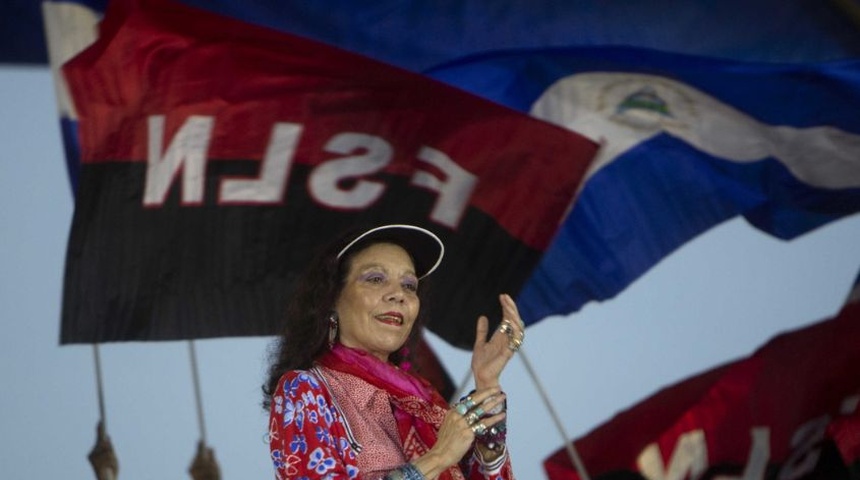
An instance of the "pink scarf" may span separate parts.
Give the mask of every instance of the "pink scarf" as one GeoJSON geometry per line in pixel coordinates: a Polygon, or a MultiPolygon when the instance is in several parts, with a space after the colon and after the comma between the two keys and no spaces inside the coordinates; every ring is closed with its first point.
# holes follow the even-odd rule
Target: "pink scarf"
{"type": "MultiPolygon", "coordinates": [[[[337,344],[318,361],[325,367],[358,377],[376,387],[388,392],[406,457],[413,460],[425,454],[436,443],[438,430],[449,407],[445,401],[426,380],[403,371],[390,364],[386,363],[367,353],[337,344]]],[[[451,466],[437,478],[441,480],[462,480],[464,477],[458,465],[451,466]]]]}

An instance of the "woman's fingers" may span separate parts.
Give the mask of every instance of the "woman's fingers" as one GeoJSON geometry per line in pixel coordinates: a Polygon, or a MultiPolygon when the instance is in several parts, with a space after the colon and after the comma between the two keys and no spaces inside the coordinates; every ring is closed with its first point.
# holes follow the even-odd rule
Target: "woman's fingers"
{"type": "Polygon", "coordinates": [[[446,416],[439,430],[436,443],[430,450],[437,452],[439,461],[443,463],[445,468],[457,462],[468,451],[474,439],[474,433],[461,415],[452,409],[446,416]]]}
{"type": "MultiPolygon", "coordinates": [[[[516,339],[513,343],[521,345],[524,338],[524,330],[525,326],[519,314],[516,304],[510,295],[502,293],[499,297],[502,310],[502,320],[498,327],[493,333],[489,341],[493,342],[497,336],[512,338],[516,339]]],[[[488,324],[488,320],[486,316],[480,316],[477,323],[476,330],[476,334],[473,351],[487,343],[488,324]]]]}
{"type": "Polygon", "coordinates": [[[477,387],[487,388],[499,385],[499,378],[506,365],[523,344],[524,340],[524,325],[514,301],[508,294],[500,294],[499,299],[502,310],[502,318],[497,328],[492,332],[488,331],[488,319],[482,315],[478,320],[476,328],[476,336],[472,356],[471,365],[477,387]],[[488,333],[491,337],[487,339],[488,333]]]}
{"type": "Polygon", "coordinates": [[[483,418],[471,425],[469,427],[472,433],[480,435],[482,430],[486,431],[488,429],[498,424],[505,419],[506,415],[505,411],[501,413],[483,418]],[[475,428],[475,426],[479,424],[483,426],[475,428]]]}
{"type": "Polygon", "coordinates": [[[476,330],[476,335],[473,350],[478,348],[486,342],[488,329],[488,320],[486,316],[480,316],[477,323],[476,330]]]}
{"type": "Polygon", "coordinates": [[[494,389],[491,394],[487,396],[480,401],[479,405],[483,410],[485,412],[492,412],[495,407],[502,404],[505,400],[505,394],[498,390],[494,389]]]}
{"type": "Polygon", "coordinates": [[[507,319],[511,321],[513,327],[519,331],[523,331],[524,325],[517,308],[516,304],[510,295],[502,294],[500,297],[500,302],[502,306],[503,314],[503,319],[507,319]]]}
{"type": "Polygon", "coordinates": [[[456,413],[460,414],[468,425],[472,425],[484,417],[497,414],[504,410],[505,394],[496,389],[489,389],[482,392],[477,392],[466,397],[454,405],[453,409],[456,413]]]}
{"type": "Polygon", "coordinates": [[[524,341],[524,323],[519,315],[516,305],[512,298],[506,294],[501,294],[500,301],[503,312],[503,316],[502,321],[499,327],[499,331],[505,334],[508,340],[508,349],[515,353],[522,345],[524,341]]]}
{"type": "Polygon", "coordinates": [[[474,403],[479,404],[484,402],[490,399],[495,396],[504,395],[499,388],[488,388],[487,389],[479,390],[467,396],[466,398],[471,398],[474,403]]]}
{"type": "Polygon", "coordinates": [[[504,409],[505,394],[498,388],[488,388],[474,392],[455,404],[448,412],[439,431],[437,442],[433,449],[440,453],[448,464],[455,462],[465,454],[471,446],[476,436],[496,425],[504,419],[506,415],[504,409]]]}

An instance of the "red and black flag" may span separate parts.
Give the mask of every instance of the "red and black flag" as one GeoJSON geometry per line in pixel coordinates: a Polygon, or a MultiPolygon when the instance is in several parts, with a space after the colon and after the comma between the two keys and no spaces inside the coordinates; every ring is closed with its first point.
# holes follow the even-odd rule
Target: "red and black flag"
{"type": "Polygon", "coordinates": [[[98,40],[63,69],[77,110],[81,160],[75,214],[67,253],[61,343],[74,343],[277,334],[282,306],[297,276],[316,247],[346,227],[358,224],[409,222],[433,229],[446,243],[446,258],[434,279],[430,328],[455,346],[471,347],[477,315],[498,312],[498,292],[516,293],[544,251],[572,200],[597,146],[586,138],[418,75],[316,42],[163,0],[112,2],[100,27],[98,40]]]}
{"type": "MultiPolygon", "coordinates": [[[[836,317],[775,337],[749,357],[713,369],[666,388],[620,414],[574,442],[589,476],[596,480],[645,478],[667,480],[703,479],[740,480],[854,480],[860,478],[860,301],[846,304],[836,317]]],[[[556,480],[580,480],[564,448],[543,462],[549,479],[556,480]]]]}

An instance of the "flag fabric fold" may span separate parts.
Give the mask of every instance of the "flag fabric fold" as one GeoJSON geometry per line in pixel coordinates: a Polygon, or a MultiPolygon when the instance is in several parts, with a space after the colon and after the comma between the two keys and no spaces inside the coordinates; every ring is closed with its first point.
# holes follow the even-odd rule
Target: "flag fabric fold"
{"type": "MultiPolygon", "coordinates": [[[[750,356],[715,368],[663,389],[573,442],[590,476],[595,480],[617,478],[656,478],[679,480],[686,478],[763,479],[808,479],[853,480],[860,471],[860,348],[860,302],[850,302],[833,318],[773,338],[750,356]]],[[[550,480],[572,480],[580,478],[562,447],[545,460],[544,466],[550,480]]]]}
{"type": "Polygon", "coordinates": [[[758,229],[787,240],[823,225],[860,211],[860,118],[855,113],[860,107],[860,61],[794,65],[753,64],[622,47],[612,48],[593,47],[499,52],[462,59],[430,70],[428,74],[494,101],[582,133],[601,143],[601,148],[575,206],[518,298],[526,323],[576,311],[587,301],[610,299],[680,245],[724,220],[741,214],[758,229]]]}
{"type": "Polygon", "coordinates": [[[407,71],[312,41],[248,24],[165,0],[111,2],[95,43],[63,68],[77,115],[81,165],[75,213],[67,257],[61,342],[68,343],[276,334],[283,302],[295,277],[314,248],[348,225],[406,221],[431,228],[445,240],[448,257],[436,276],[430,328],[452,344],[466,348],[472,345],[477,316],[498,312],[498,292],[516,292],[552,238],[597,147],[584,137],[407,71]]]}

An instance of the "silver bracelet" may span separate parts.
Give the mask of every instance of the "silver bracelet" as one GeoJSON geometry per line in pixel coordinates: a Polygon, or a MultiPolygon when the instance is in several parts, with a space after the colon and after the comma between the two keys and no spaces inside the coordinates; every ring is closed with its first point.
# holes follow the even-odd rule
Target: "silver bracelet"
{"type": "Polygon", "coordinates": [[[384,478],[384,480],[426,480],[423,474],[411,463],[407,463],[402,466],[388,473],[384,478]]]}

